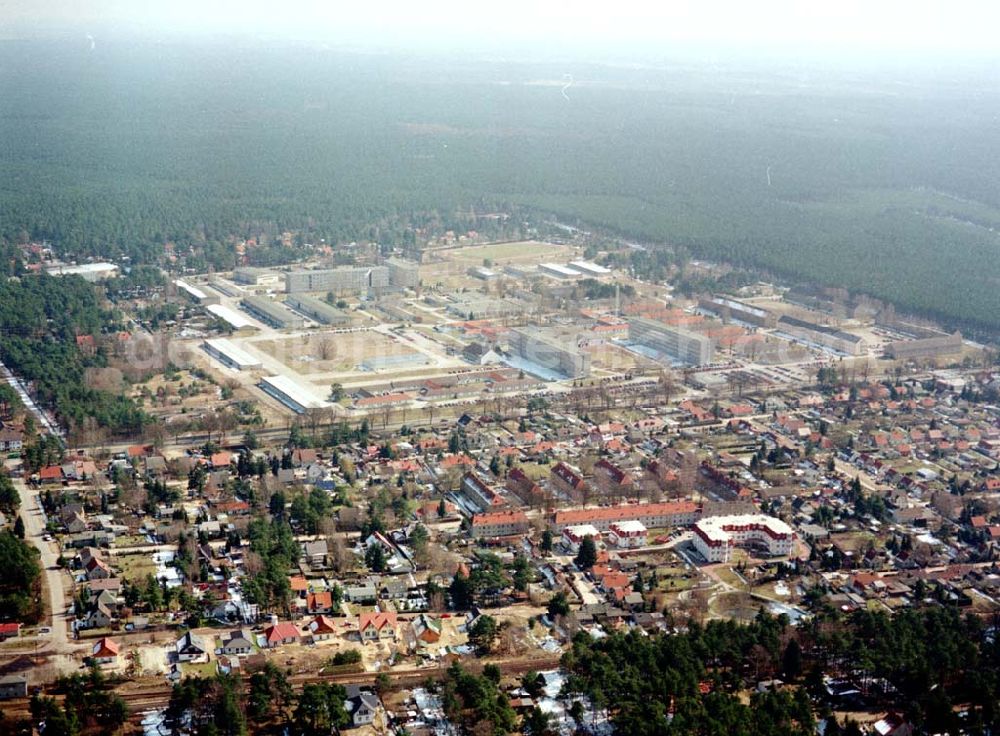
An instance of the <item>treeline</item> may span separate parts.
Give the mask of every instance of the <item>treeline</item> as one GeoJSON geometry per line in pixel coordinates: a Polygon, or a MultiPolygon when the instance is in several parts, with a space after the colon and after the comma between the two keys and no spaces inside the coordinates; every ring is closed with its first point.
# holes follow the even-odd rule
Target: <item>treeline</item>
{"type": "MultiPolygon", "coordinates": [[[[873,706],[900,711],[922,732],[986,734],[1000,726],[1000,649],[990,627],[974,617],[961,618],[954,609],[939,607],[921,611],[905,610],[894,616],[863,611],[841,619],[834,613],[791,628],[784,617],[773,618],[762,611],[750,625],[714,620],[703,626],[690,621],[682,634],[645,637],[634,631],[594,640],[586,632],[577,634],[562,663],[570,673],[563,694],[586,696],[595,714],[607,712],[619,732],[635,736],[681,734],[730,734],[741,736],[814,733],[816,716],[828,720],[834,705],[824,689],[824,676],[848,679],[864,692],[873,706]],[[754,694],[746,704],[740,694],[761,680],[777,677],[801,687],[754,694]],[[956,714],[959,703],[967,711],[964,719],[956,714]]],[[[841,726],[828,723],[829,733],[839,733],[841,726]]]]}
{"type": "MultiPolygon", "coordinates": [[[[818,69],[808,88],[790,91],[783,73],[755,73],[752,85],[743,74],[690,66],[654,71],[585,65],[577,71],[598,83],[576,86],[569,102],[553,86],[522,83],[564,74],[546,64],[472,63],[384,55],[378,58],[280,48],[225,49],[253,62],[234,66],[217,48],[156,44],[155,50],[107,41],[81,64],[79,52],[59,45],[0,45],[0,95],[10,113],[0,115],[0,177],[4,182],[0,239],[8,244],[45,239],[66,256],[129,257],[133,263],[157,262],[166,242],[190,268],[234,266],[233,237],[255,237],[265,246],[248,252],[263,265],[301,256],[301,245],[369,240],[412,248],[433,232],[468,229],[517,236],[529,210],[576,224],[603,226],[637,240],[685,247],[692,255],[873,294],[911,310],[996,329],[1000,308],[998,241],[1000,188],[989,164],[997,143],[996,95],[960,96],[963,84],[913,76],[905,86],[871,73],[865,81],[818,69]],[[285,229],[299,235],[290,247],[274,245],[285,229]],[[509,220],[475,216],[499,211],[513,213],[509,220]],[[891,94],[859,93],[885,86],[891,94]]],[[[651,279],[662,273],[651,258],[651,279]]]]}
{"type": "Polygon", "coordinates": [[[42,613],[41,594],[41,569],[38,558],[38,551],[10,531],[3,529],[0,533],[0,570],[4,571],[0,579],[0,620],[33,623],[39,620],[42,613]]]}
{"type": "Polygon", "coordinates": [[[52,407],[61,421],[70,426],[78,426],[88,417],[117,434],[138,434],[148,421],[147,415],[130,398],[86,386],[85,370],[107,366],[107,356],[101,348],[91,355],[81,351],[76,343],[76,335],[101,335],[106,328],[115,326],[113,316],[101,306],[99,288],[78,277],[53,277],[43,274],[0,283],[0,356],[11,370],[32,384],[37,397],[43,404],[52,407]]]}
{"type": "Polygon", "coordinates": [[[307,683],[299,695],[294,694],[286,673],[268,661],[262,669],[255,672],[246,680],[222,674],[211,677],[187,677],[174,686],[165,714],[166,724],[171,734],[189,734],[193,736],[245,736],[249,732],[295,733],[304,736],[328,736],[349,725],[350,717],[346,710],[346,692],[342,686],[325,683],[307,683]]]}

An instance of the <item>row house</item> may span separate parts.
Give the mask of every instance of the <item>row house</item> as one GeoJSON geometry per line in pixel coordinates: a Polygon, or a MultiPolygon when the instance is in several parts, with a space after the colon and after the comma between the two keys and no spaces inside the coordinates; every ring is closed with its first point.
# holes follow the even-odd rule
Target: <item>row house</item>
{"type": "Polygon", "coordinates": [[[510,511],[487,513],[474,515],[472,519],[472,537],[476,539],[522,535],[527,533],[530,527],[529,520],[523,511],[515,510],[510,511]]]}

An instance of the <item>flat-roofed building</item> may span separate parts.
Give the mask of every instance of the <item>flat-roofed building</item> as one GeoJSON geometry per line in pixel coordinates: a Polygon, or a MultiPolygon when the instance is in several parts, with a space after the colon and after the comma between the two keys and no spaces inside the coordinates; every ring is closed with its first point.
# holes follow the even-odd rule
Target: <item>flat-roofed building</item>
{"type": "Polygon", "coordinates": [[[13,674],[0,677],[0,699],[25,698],[28,693],[28,686],[27,679],[23,676],[13,674]]]}
{"type": "Polygon", "coordinates": [[[291,271],[285,274],[285,289],[288,293],[311,292],[332,292],[336,294],[354,294],[383,289],[389,286],[390,281],[389,276],[390,272],[388,266],[345,266],[331,269],[303,270],[291,271]]]}
{"type": "Polygon", "coordinates": [[[707,336],[678,326],[670,325],[646,318],[634,318],[629,320],[629,338],[632,342],[666,355],[675,360],[691,365],[704,365],[712,362],[714,351],[713,341],[707,336]]]}
{"type": "Polygon", "coordinates": [[[473,277],[481,280],[488,281],[497,279],[500,276],[498,272],[490,268],[483,266],[475,266],[468,269],[468,274],[473,277]]]}
{"type": "Polygon", "coordinates": [[[407,288],[416,289],[420,286],[420,281],[419,264],[413,261],[395,257],[387,258],[385,263],[389,270],[389,281],[390,285],[396,288],[401,289],[407,288]]]}
{"type": "Polygon", "coordinates": [[[528,518],[522,510],[505,511],[475,514],[472,518],[472,537],[477,539],[521,535],[526,534],[530,527],[528,518]]]}
{"type": "Polygon", "coordinates": [[[202,346],[207,353],[228,367],[241,371],[257,369],[262,368],[262,362],[229,340],[224,338],[217,339],[206,339],[202,346]]]}
{"type": "Polygon", "coordinates": [[[772,557],[791,555],[796,534],[786,523],[777,518],[761,514],[749,514],[745,515],[717,516],[701,519],[694,524],[693,546],[710,563],[729,561],[733,549],[740,547],[747,547],[772,557]]]}
{"type": "Polygon", "coordinates": [[[829,326],[810,322],[786,315],[778,320],[777,329],[793,337],[849,355],[862,355],[866,348],[866,343],[860,336],[829,326]]]}
{"type": "Polygon", "coordinates": [[[283,280],[282,274],[276,271],[252,267],[243,267],[234,269],[233,274],[233,279],[236,283],[254,286],[270,286],[277,287],[281,285],[283,280]]]}
{"type": "Polygon", "coordinates": [[[633,520],[641,521],[646,527],[655,529],[688,526],[694,523],[700,518],[701,508],[698,504],[688,501],[677,501],[647,504],[629,504],[607,507],[589,507],[556,511],[549,526],[555,531],[560,531],[567,526],[582,524],[591,524],[601,531],[609,531],[612,523],[633,520]]]}
{"type": "Polygon", "coordinates": [[[557,372],[570,378],[589,377],[591,368],[591,356],[578,348],[575,343],[567,344],[561,340],[543,335],[529,328],[518,328],[511,331],[508,337],[509,347],[518,357],[549,370],[557,372]]]}
{"type": "Polygon", "coordinates": [[[278,329],[300,329],[306,326],[306,320],[280,304],[266,297],[258,296],[245,296],[241,301],[241,306],[252,315],[264,322],[278,329]]]}
{"type": "Polygon", "coordinates": [[[290,294],[286,297],[285,304],[321,324],[334,326],[348,324],[351,316],[346,312],[331,305],[317,298],[303,294],[290,294]]]}
{"type": "Polygon", "coordinates": [[[262,378],[259,387],[266,393],[297,413],[304,413],[309,410],[326,408],[332,406],[329,402],[319,397],[313,389],[304,386],[287,376],[281,375],[262,378]]]}

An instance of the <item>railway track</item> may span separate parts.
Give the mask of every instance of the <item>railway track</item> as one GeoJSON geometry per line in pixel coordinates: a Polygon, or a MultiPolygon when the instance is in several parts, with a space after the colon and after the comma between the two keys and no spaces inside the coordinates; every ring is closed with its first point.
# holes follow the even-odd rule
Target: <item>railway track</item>
{"type": "MultiPolygon", "coordinates": [[[[173,688],[165,683],[152,688],[130,691],[116,690],[129,707],[131,724],[139,724],[145,712],[165,708],[169,703],[173,688]]],[[[378,673],[372,672],[337,673],[336,674],[308,673],[295,674],[288,678],[294,690],[300,690],[307,684],[323,683],[338,684],[374,684],[378,673]]],[[[552,669],[559,666],[560,655],[529,656],[495,662],[505,675],[518,675],[534,670],[552,669]]],[[[412,668],[386,672],[394,687],[404,687],[419,684],[443,674],[447,668],[443,666],[412,668]]],[[[27,718],[30,714],[28,698],[5,700],[4,707],[4,716],[13,719],[27,718]]],[[[482,660],[472,660],[465,665],[479,666],[486,663],[482,660]]],[[[63,697],[50,692],[46,693],[60,701],[63,697]]]]}

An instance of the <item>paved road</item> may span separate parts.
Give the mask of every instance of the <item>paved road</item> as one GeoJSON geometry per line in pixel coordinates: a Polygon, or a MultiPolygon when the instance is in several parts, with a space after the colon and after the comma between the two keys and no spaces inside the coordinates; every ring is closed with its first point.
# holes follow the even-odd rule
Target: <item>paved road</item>
{"type": "Polygon", "coordinates": [[[41,561],[49,594],[49,606],[51,613],[51,634],[44,635],[40,638],[51,638],[53,652],[58,653],[69,653],[75,649],[68,636],[69,617],[67,613],[66,573],[57,566],[58,555],[54,543],[44,541],[42,536],[45,532],[45,516],[40,504],[39,489],[27,486],[19,479],[13,479],[21,498],[21,514],[25,527],[25,540],[35,545],[41,552],[41,561]]]}

